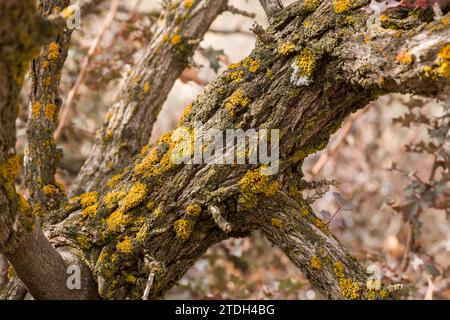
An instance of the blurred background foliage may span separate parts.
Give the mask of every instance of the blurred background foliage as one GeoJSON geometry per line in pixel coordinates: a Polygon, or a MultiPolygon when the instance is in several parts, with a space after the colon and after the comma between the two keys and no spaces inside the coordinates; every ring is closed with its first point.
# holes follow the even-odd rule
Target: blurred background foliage
{"type": "MultiPolygon", "coordinates": [[[[449,149],[450,101],[436,101],[419,97],[389,95],[372,102],[370,106],[347,119],[340,130],[334,135],[326,149],[308,158],[304,167],[305,176],[308,181],[328,180],[332,182],[332,188],[314,203],[314,209],[326,216],[336,213],[342,200],[352,204],[351,210],[339,210],[331,225],[333,232],[362,263],[388,284],[402,284],[401,296],[405,299],[450,299],[450,229],[449,218],[450,198],[449,149]]],[[[71,91],[83,67],[85,75],[65,116],[59,119],[61,128],[58,144],[65,152],[56,179],[68,187],[89,153],[106,111],[114,100],[123,80],[160,24],[161,1],[120,1],[111,23],[103,23],[110,9],[110,1],[105,1],[96,14],[82,19],[81,29],[74,32],[69,56],[63,73],[60,91],[63,98],[71,91]],[[93,46],[97,37],[98,44],[93,46]]],[[[249,238],[228,240],[210,249],[167,295],[168,299],[182,298],[191,299],[317,299],[321,298],[291,262],[258,233],[249,238]]],[[[257,14],[255,19],[226,13],[219,17],[204,39],[189,68],[175,85],[164,106],[151,137],[152,141],[175,127],[184,108],[202,89],[230,64],[243,58],[253,49],[255,38],[249,30],[254,20],[264,26],[267,22],[257,0],[240,1],[232,0],[234,7],[257,14]]],[[[24,151],[29,88],[24,88],[22,99],[22,108],[18,121],[18,151],[24,151]]],[[[0,257],[0,289],[7,281],[7,263],[0,257]]],[[[22,182],[18,180],[19,191],[25,192],[22,182]]]]}

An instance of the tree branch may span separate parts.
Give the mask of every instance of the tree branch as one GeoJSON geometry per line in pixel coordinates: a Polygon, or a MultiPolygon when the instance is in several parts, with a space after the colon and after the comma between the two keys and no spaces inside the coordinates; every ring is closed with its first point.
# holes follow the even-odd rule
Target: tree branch
{"type": "Polygon", "coordinates": [[[263,8],[266,14],[269,18],[275,13],[283,8],[283,5],[280,0],[259,0],[261,5],[263,8]]]}
{"type": "MultiPolygon", "coordinates": [[[[34,206],[41,208],[41,212],[47,212],[58,207],[65,197],[64,188],[55,182],[55,175],[59,160],[62,156],[62,151],[57,149],[53,134],[56,128],[58,115],[61,105],[61,101],[58,91],[62,69],[67,57],[72,31],[64,26],[48,45],[42,47],[40,56],[33,60],[31,73],[32,81],[27,129],[27,146],[25,152],[24,164],[27,188],[29,189],[34,206]]],[[[51,14],[59,14],[54,11],[69,6],[70,0],[59,1],[53,0],[41,1],[40,11],[43,18],[51,14]]]]}
{"type": "Polygon", "coordinates": [[[210,25],[218,15],[227,9],[227,0],[214,1],[210,0],[197,1],[192,7],[187,8],[181,3],[178,8],[167,13],[165,24],[146,48],[144,55],[127,79],[118,97],[117,101],[109,110],[99,137],[95,146],[82,168],[73,185],[73,193],[76,194],[95,189],[103,185],[114,173],[130,164],[133,156],[137,154],[142,147],[148,143],[154,123],[165,100],[173,85],[187,66],[188,62],[210,25]]]}
{"type": "Polygon", "coordinates": [[[391,293],[381,284],[381,279],[376,279],[377,283],[370,281],[369,274],[360,266],[356,260],[329,231],[327,225],[313,214],[311,209],[303,203],[298,203],[284,194],[279,194],[276,201],[264,201],[259,212],[255,213],[254,223],[268,238],[273,244],[279,247],[302,272],[314,287],[319,290],[324,297],[330,299],[387,299],[391,293]]]}

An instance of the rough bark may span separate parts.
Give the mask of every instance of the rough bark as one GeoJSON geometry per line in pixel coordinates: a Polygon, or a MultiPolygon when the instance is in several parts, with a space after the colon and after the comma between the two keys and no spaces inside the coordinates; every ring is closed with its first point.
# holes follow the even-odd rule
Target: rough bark
{"type": "MultiPolygon", "coordinates": [[[[57,148],[53,137],[60,108],[61,102],[58,92],[62,68],[67,57],[72,30],[66,27],[48,44],[41,48],[40,56],[32,61],[31,69],[32,85],[30,97],[29,115],[27,125],[27,147],[25,151],[24,164],[27,187],[30,191],[34,208],[40,208],[41,213],[48,212],[58,206],[65,196],[63,187],[55,182],[55,175],[58,162],[61,157],[61,151],[57,148]]],[[[62,1],[40,1],[40,13],[43,17],[53,14],[58,13],[69,5],[71,1],[66,0],[62,1]]]]}
{"type": "Polygon", "coordinates": [[[100,297],[108,299],[140,298],[146,288],[151,299],[162,296],[211,245],[229,237],[247,236],[254,230],[261,229],[273,243],[278,245],[324,295],[332,299],[387,298],[391,294],[382,286],[374,288],[367,286],[368,276],[357,262],[330,233],[325,222],[315,216],[301,194],[303,188],[301,166],[307,156],[325,147],[330,136],[349,114],[367,105],[369,101],[389,92],[408,92],[431,96],[448,95],[450,68],[448,50],[450,13],[440,19],[406,31],[391,31],[367,21],[373,17],[361,9],[368,1],[343,2],[325,0],[313,8],[305,2],[298,2],[272,15],[270,28],[258,35],[260,40],[249,57],[231,67],[205,90],[188,108],[180,121],[179,130],[193,131],[195,122],[202,122],[206,128],[280,129],[280,169],[275,176],[263,176],[258,166],[242,165],[177,165],[171,161],[172,152],[179,144],[175,138],[177,131],[165,135],[154,145],[144,149],[134,163],[109,180],[99,192],[89,192],[73,198],[58,211],[66,219],[47,228],[47,235],[55,247],[70,248],[91,269],[100,297]],[[153,281],[151,287],[146,287],[149,276],[153,281]]]}
{"type": "Polygon", "coordinates": [[[183,2],[173,5],[168,5],[165,12],[165,23],[156,34],[154,38],[148,45],[144,54],[127,79],[117,98],[117,102],[110,108],[94,148],[84,164],[72,186],[72,194],[79,194],[99,188],[114,174],[132,163],[133,155],[137,154],[142,147],[148,143],[152,131],[153,125],[166,98],[176,81],[188,65],[192,56],[201,40],[216,17],[227,9],[228,0],[203,0],[187,5],[183,2]]]}

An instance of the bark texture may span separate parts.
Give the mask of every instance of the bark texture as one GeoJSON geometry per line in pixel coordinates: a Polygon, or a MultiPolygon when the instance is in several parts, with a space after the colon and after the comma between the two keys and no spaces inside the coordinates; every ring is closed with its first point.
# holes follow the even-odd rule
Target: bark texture
{"type": "Polygon", "coordinates": [[[188,65],[192,56],[203,37],[216,17],[227,9],[228,0],[209,1],[196,1],[191,3],[175,5],[168,4],[165,13],[165,23],[157,33],[146,49],[144,54],[132,71],[118,96],[117,101],[109,111],[107,115],[96,144],[77,177],[72,187],[72,194],[78,194],[100,188],[113,175],[131,163],[133,158],[129,155],[136,155],[142,147],[148,143],[152,131],[153,125],[166,98],[176,81],[188,65]]]}

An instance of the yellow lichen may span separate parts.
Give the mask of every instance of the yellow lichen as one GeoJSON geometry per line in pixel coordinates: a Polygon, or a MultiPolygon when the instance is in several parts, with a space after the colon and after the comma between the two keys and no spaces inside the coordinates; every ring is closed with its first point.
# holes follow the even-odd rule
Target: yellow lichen
{"type": "Polygon", "coordinates": [[[119,251],[125,254],[131,254],[133,251],[133,245],[132,241],[130,237],[126,236],[123,241],[119,242],[116,247],[118,251],[119,251]]]}
{"type": "Polygon", "coordinates": [[[11,182],[19,175],[20,167],[20,161],[18,156],[16,155],[10,157],[2,164],[0,164],[0,174],[6,181],[7,182],[11,182]]]}
{"type": "Polygon", "coordinates": [[[322,262],[319,257],[315,256],[314,255],[311,259],[310,263],[312,268],[317,270],[321,270],[323,266],[322,263],[322,262]]]}
{"type": "Polygon", "coordinates": [[[92,245],[92,243],[87,236],[83,235],[78,235],[76,239],[78,244],[79,244],[80,248],[84,250],[88,250],[91,249],[92,245]]]}
{"type": "Polygon", "coordinates": [[[190,114],[191,114],[192,110],[192,104],[189,104],[184,110],[180,118],[179,122],[181,125],[190,114]]]}
{"type": "Polygon", "coordinates": [[[272,218],[271,220],[271,224],[275,227],[280,229],[281,228],[283,227],[283,223],[281,219],[279,218],[272,218]]]}
{"type": "Polygon", "coordinates": [[[316,61],[310,50],[306,48],[302,50],[302,51],[296,58],[296,64],[298,67],[300,71],[300,75],[303,76],[309,77],[313,74],[316,67],[316,61]]]}
{"type": "Polygon", "coordinates": [[[139,243],[143,244],[147,238],[148,234],[148,230],[149,228],[148,224],[144,223],[140,228],[136,235],[136,239],[139,243]]]}
{"type": "Polygon", "coordinates": [[[106,183],[107,187],[111,188],[115,187],[120,180],[122,176],[121,174],[117,174],[110,178],[110,180],[106,183]]]}
{"type": "Polygon", "coordinates": [[[334,0],[333,3],[333,7],[335,12],[339,14],[348,11],[351,7],[351,1],[349,0],[334,0]]]}
{"type": "Polygon", "coordinates": [[[178,34],[177,34],[173,36],[172,36],[171,40],[170,40],[172,44],[173,45],[175,46],[181,43],[182,41],[182,36],[178,34]]]}
{"type": "Polygon", "coordinates": [[[192,8],[193,4],[194,4],[194,0],[184,0],[184,7],[187,9],[192,8]]]}
{"type": "Polygon", "coordinates": [[[149,95],[151,88],[150,84],[147,80],[144,84],[143,88],[143,92],[147,95],[149,95]]]}
{"type": "Polygon", "coordinates": [[[302,5],[302,9],[306,12],[314,12],[320,5],[322,1],[323,0],[304,0],[303,4],[302,5]]]}
{"type": "Polygon", "coordinates": [[[148,187],[144,184],[139,182],[136,182],[131,188],[128,193],[123,200],[123,201],[120,208],[123,212],[126,212],[133,208],[137,206],[144,201],[149,191],[148,187]]]}
{"type": "Polygon", "coordinates": [[[262,168],[252,171],[248,171],[239,182],[241,193],[239,197],[239,203],[246,208],[251,209],[256,207],[259,194],[267,197],[273,197],[278,190],[278,181],[272,181],[271,177],[267,175],[263,175],[261,172],[262,168]]]}
{"type": "Polygon", "coordinates": [[[149,201],[146,206],[147,209],[151,211],[154,210],[155,207],[155,203],[153,201],[149,201]]]}
{"type": "Polygon", "coordinates": [[[240,89],[238,89],[230,96],[225,104],[225,108],[229,111],[230,115],[234,116],[239,109],[247,107],[250,102],[249,98],[245,96],[244,92],[240,89]]]}
{"type": "Polygon", "coordinates": [[[130,284],[134,284],[132,285],[136,284],[137,279],[136,278],[135,276],[131,275],[127,275],[125,279],[126,282],[130,284]]]}
{"type": "Polygon", "coordinates": [[[97,203],[90,206],[84,208],[82,212],[83,217],[85,218],[90,217],[90,218],[94,217],[97,213],[99,206],[99,204],[97,203]]]}
{"type": "Polygon", "coordinates": [[[186,208],[186,214],[188,215],[195,216],[199,216],[201,214],[202,210],[201,206],[200,205],[196,203],[191,203],[193,204],[189,204],[186,208]]]}
{"type": "Polygon", "coordinates": [[[189,220],[181,219],[174,222],[174,229],[176,234],[179,239],[186,240],[191,236],[193,230],[194,224],[194,222],[189,220]]]}
{"type": "Polygon", "coordinates": [[[113,191],[114,192],[110,192],[105,196],[104,200],[108,208],[108,209],[112,210],[113,209],[118,205],[119,201],[123,199],[126,195],[126,193],[125,192],[113,191]]]}
{"type": "Polygon", "coordinates": [[[301,211],[301,215],[304,217],[308,216],[310,213],[308,209],[306,208],[302,208],[301,211]]]}
{"type": "Polygon", "coordinates": [[[50,61],[54,61],[58,59],[59,55],[59,45],[55,42],[51,42],[49,45],[48,50],[48,54],[47,56],[50,61]]]}
{"type": "Polygon", "coordinates": [[[344,278],[340,278],[339,281],[340,295],[348,299],[356,299],[360,298],[360,287],[359,283],[355,280],[344,278]]]}
{"type": "Polygon", "coordinates": [[[7,278],[9,281],[13,280],[14,276],[14,269],[11,264],[9,264],[7,270],[7,278]]]}
{"type": "Polygon", "coordinates": [[[288,42],[284,43],[279,47],[278,52],[279,53],[283,55],[287,55],[295,50],[295,44],[291,42],[288,42]]]}
{"type": "Polygon", "coordinates": [[[317,227],[320,229],[325,230],[327,226],[321,219],[317,218],[316,218],[314,222],[314,223],[316,226],[317,227]]]}
{"type": "Polygon", "coordinates": [[[55,116],[56,112],[56,105],[54,104],[47,104],[45,107],[45,112],[44,110],[45,118],[50,121],[54,121],[55,116]]]}
{"type": "Polygon", "coordinates": [[[333,264],[333,270],[335,274],[338,278],[341,278],[345,276],[345,268],[342,262],[338,261],[333,264]]]}
{"type": "Polygon", "coordinates": [[[256,73],[259,69],[261,64],[261,60],[259,59],[254,59],[247,57],[242,62],[242,66],[246,68],[252,73],[256,73]]]}
{"type": "Polygon", "coordinates": [[[155,209],[152,214],[155,218],[159,218],[164,216],[165,214],[163,210],[159,207],[155,209]]]}
{"type": "Polygon", "coordinates": [[[31,112],[32,114],[32,118],[35,120],[39,118],[40,114],[41,107],[40,102],[37,102],[37,101],[32,104],[31,112]]]}
{"type": "Polygon", "coordinates": [[[450,44],[447,44],[439,51],[438,56],[433,66],[425,66],[423,69],[424,75],[428,77],[439,78],[437,77],[444,78],[450,78],[450,44]]]}

